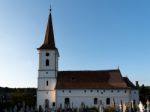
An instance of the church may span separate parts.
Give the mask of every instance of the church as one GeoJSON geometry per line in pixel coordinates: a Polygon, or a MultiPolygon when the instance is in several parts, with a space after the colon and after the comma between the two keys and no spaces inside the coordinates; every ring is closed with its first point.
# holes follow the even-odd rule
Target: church
{"type": "Polygon", "coordinates": [[[44,41],[42,45],[38,48],[39,56],[38,80],[37,95],[37,108],[42,107],[43,109],[55,107],[56,108],[80,108],[81,106],[90,107],[96,107],[100,104],[101,104],[105,107],[113,105],[118,105],[122,103],[127,103],[133,101],[136,103],[140,102],[139,101],[139,92],[137,88],[127,77],[123,77],[119,68],[118,69],[104,70],[89,70],[83,71],[85,70],[71,71],[59,71],[58,68],[59,64],[58,59],[60,55],[58,50],[56,46],[55,45],[55,41],[52,20],[52,16],[50,11],[44,41]]]}

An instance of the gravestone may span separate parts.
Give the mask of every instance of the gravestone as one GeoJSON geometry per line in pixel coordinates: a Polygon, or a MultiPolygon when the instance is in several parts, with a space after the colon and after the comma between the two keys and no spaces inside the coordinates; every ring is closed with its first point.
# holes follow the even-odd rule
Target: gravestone
{"type": "Polygon", "coordinates": [[[134,107],[135,109],[133,101],[131,101],[131,112],[134,112],[134,107]]]}
{"type": "Polygon", "coordinates": [[[123,107],[123,112],[126,112],[126,106],[124,102],[123,107]]]}
{"type": "Polygon", "coordinates": [[[4,112],[7,112],[7,109],[4,109],[4,112]]]}
{"type": "Polygon", "coordinates": [[[43,112],[43,109],[41,105],[39,107],[39,112],[43,112]]]}
{"type": "Polygon", "coordinates": [[[117,112],[120,112],[119,104],[117,103],[115,108],[117,112]]]}
{"type": "Polygon", "coordinates": [[[122,104],[119,104],[119,112],[122,112],[122,104]]]}
{"type": "Polygon", "coordinates": [[[139,110],[140,112],[144,112],[144,107],[141,101],[140,100],[139,106],[138,104],[139,110]]]}
{"type": "Polygon", "coordinates": [[[13,112],[17,112],[17,106],[15,104],[13,111],[13,112]]]}
{"type": "Polygon", "coordinates": [[[26,108],[26,112],[29,112],[29,106],[27,104],[26,108]]]}
{"type": "Polygon", "coordinates": [[[22,106],[19,111],[20,112],[24,112],[24,110],[22,106]]]}
{"type": "Polygon", "coordinates": [[[147,107],[146,108],[147,112],[150,112],[150,104],[149,100],[147,100],[146,105],[147,107]]]}
{"type": "Polygon", "coordinates": [[[99,106],[99,112],[104,112],[103,105],[101,103],[99,106]]]}
{"type": "Polygon", "coordinates": [[[104,111],[103,106],[103,104],[101,100],[98,102],[98,106],[99,112],[103,112],[104,111]]]}

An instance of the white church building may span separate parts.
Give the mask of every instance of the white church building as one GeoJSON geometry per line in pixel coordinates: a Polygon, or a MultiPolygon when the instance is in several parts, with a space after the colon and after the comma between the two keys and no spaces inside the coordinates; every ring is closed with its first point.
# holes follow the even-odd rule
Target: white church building
{"type": "Polygon", "coordinates": [[[50,12],[49,16],[46,32],[44,41],[42,45],[38,48],[39,56],[38,82],[37,95],[37,108],[42,107],[43,109],[48,108],[54,107],[59,108],[70,108],[75,107],[73,108],[78,108],[82,105],[90,107],[96,106],[103,103],[104,107],[114,105],[114,104],[127,103],[131,101],[138,102],[139,102],[139,92],[137,88],[127,77],[123,77],[119,69],[105,70],[90,70],[82,71],[84,70],[72,71],[59,71],[58,68],[59,64],[58,63],[59,54],[58,50],[55,45],[54,35],[52,21],[52,17],[50,12]]]}

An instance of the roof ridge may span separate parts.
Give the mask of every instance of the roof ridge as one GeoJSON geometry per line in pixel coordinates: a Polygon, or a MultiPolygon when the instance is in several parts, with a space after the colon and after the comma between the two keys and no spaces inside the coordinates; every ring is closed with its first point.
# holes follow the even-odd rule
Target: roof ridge
{"type": "Polygon", "coordinates": [[[118,69],[108,69],[104,70],[67,70],[57,71],[60,72],[93,72],[106,71],[121,71],[118,69]]]}

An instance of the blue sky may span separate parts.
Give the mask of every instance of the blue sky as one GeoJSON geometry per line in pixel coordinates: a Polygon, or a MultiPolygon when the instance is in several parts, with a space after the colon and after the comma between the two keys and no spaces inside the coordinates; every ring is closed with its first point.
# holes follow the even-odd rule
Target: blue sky
{"type": "Polygon", "coordinates": [[[134,83],[137,79],[141,84],[150,85],[150,41],[150,6],[149,8],[150,1],[148,0],[100,0],[43,0],[45,1],[37,0],[1,0],[0,3],[0,69],[0,86],[17,87],[37,87],[38,65],[38,53],[36,49],[43,43],[49,12],[50,3],[52,7],[53,24],[54,28],[55,38],[56,45],[59,50],[60,55],[59,62],[59,70],[92,70],[115,69],[119,67],[121,71],[123,76],[128,76],[134,83]]]}

